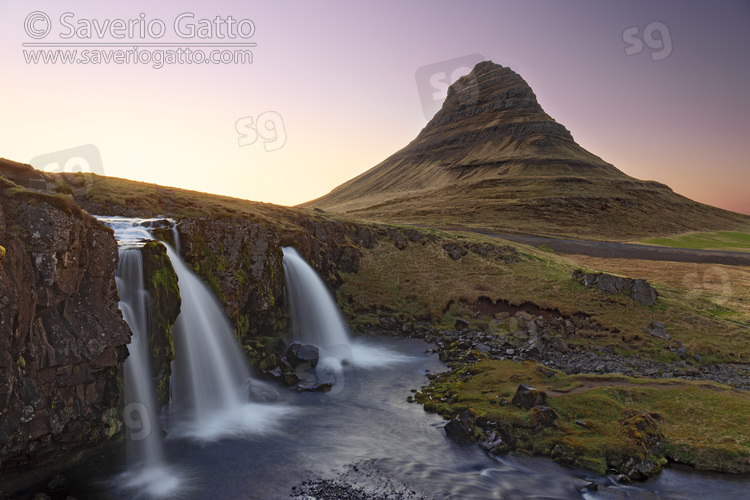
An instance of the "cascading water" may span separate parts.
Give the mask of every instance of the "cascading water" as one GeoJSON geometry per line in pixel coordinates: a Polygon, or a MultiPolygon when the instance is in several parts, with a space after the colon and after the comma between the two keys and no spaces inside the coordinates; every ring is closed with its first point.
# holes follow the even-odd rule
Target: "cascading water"
{"type": "Polygon", "coordinates": [[[325,381],[338,383],[342,380],[343,366],[351,364],[361,368],[380,367],[395,363],[409,361],[410,358],[381,347],[361,344],[351,340],[347,326],[331,293],[312,267],[304,260],[294,248],[283,246],[283,266],[292,316],[292,326],[295,339],[301,342],[316,345],[320,350],[320,359],[317,371],[319,377],[325,381]]]}
{"type": "MultiPolygon", "coordinates": [[[[177,274],[182,306],[174,327],[176,358],[173,363],[171,382],[171,400],[166,421],[170,436],[185,437],[203,441],[212,441],[223,437],[265,434],[274,430],[293,411],[286,405],[251,402],[250,398],[267,401],[279,397],[271,387],[252,379],[228,320],[216,299],[203,282],[189,270],[176,251],[166,244],[168,255],[177,274]]],[[[122,313],[133,334],[129,348],[130,354],[123,366],[125,382],[126,470],[118,479],[118,485],[140,496],[156,498],[173,495],[189,486],[184,473],[166,464],[164,450],[150,369],[148,339],[148,294],[144,286],[141,246],[153,237],[149,228],[165,225],[163,219],[98,218],[113,229],[120,249],[120,259],[116,277],[122,313]]]]}
{"type": "Polygon", "coordinates": [[[150,497],[159,497],[171,495],[177,491],[183,482],[178,471],[166,464],[151,375],[148,342],[148,295],[144,285],[142,255],[139,247],[144,239],[151,239],[148,231],[141,226],[135,226],[132,221],[119,219],[100,219],[114,229],[119,246],[119,259],[116,275],[116,284],[120,298],[119,307],[132,333],[128,357],[123,364],[125,405],[124,409],[126,460],[127,470],[119,479],[124,488],[141,492],[150,497]]]}
{"type": "Polygon", "coordinates": [[[291,411],[287,406],[278,404],[273,405],[249,402],[250,397],[267,401],[277,397],[275,391],[267,385],[252,379],[227,317],[209,288],[194,274],[190,271],[176,252],[167,245],[169,256],[177,275],[182,302],[181,311],[175,324],[175,340],[177,352],[171,380],[172,398],[169,409],[170,431],[180,436],[205,441],[233,435],[262,434],[272,430],[279,419],[291,411]]]}

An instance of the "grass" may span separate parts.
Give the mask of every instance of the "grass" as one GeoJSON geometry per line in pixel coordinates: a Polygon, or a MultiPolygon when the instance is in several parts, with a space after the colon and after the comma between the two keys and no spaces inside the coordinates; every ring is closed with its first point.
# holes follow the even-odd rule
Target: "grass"
{"type": "Polygon", "coordinates": [[[538,364],[531,362],[517,363],[508,361],[486,360],[437,380],[416,397],[428,409],[449,416],[465,410],[516,429],[517,445],[539,454],[551,455],[556,446],[561,445],[570,457],[576,457],[573,463],[603,473],[623,457],[638,451],[638,445],[623,434],[622,417],[629,410],[652,413],[663,435],[667,458],[705,469],[737,473],[750,473],[750,420],[746,418],[750,411],[750,394],[714,383],[668,379],[655,380],[614,375],[567,375],[557,371],[550,377],[543,375],[538,364]],[[509,404],[520,383],[525,383],[548,393],[548,404],[559,416],[555,428],[538,433],[528,432],[529,412],[509,404]]]}
{"type": "Polygon", "coordinates": [[[750,228],[746,231],[739,232],[727,231],[722,231],[698,233],[691,233],[670,237],[651,238],[642,241],[641,243],[655,245],[682,248],[746,252],[750,252],[750,228]]]}
{"type": "MultiPolygon", "coordinates": [[[[399,250],[389,241],[381,240],[374,248],[363,252],[358,274],[342,274],[343,283],[338,292],[338,301],[356,329],[377,324],[379,316],[389,313],[401,322],[430,321],[450,328],[459,316],[478,328],[512,330],[506,318],[496,318],[477,312],[474,305],[482,297],[517,305],[529,302],[569,317],[583,315],[591,318],[567,341],[572,344],[611,346],[618,354],[642,355],[654,358],[669,356],[668,343],[645,334],[642,329],[655,320],[665,323],[674,340],[688,348],[689,355],[700,354],[706,362],[750,362],[750,337],[746,323],[750,318],[746,298],[750,301],[750,274],[732,269],[727,270],[734,288],[730,299],[725,302],[709,292],[703,293],[680,286],[678,277],[661,281],[671,272],[665,263],[628,267],[609,266],[607,260],[595,261],[551,254],[526,246],[513,244],[522,251],[519,262],[502,262],[470,252],[455,261],[444,251],[441,240],[420,245],[410,242],[405,249],[399,250]],[[609,296],[595,288],[588,289],[571,278],[571,272],[578,267],[603,270],[636,278],[646,278],[654,282],[661,296],[654,307],[643,306],[624,294],[609,296]]],[[[488,242],[498,245],[503,241],[476,235],[468,235],[459,241],[465,245],[488,242]]]]}

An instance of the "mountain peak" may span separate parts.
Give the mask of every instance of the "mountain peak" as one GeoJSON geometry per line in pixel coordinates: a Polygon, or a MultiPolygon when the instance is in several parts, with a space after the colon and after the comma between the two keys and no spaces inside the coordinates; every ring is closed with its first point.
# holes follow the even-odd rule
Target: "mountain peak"
{"type": "Polygon", "coordinates": [[[578,225],[596,232],[604,214],[625,218],[622,225],[611,220],[606,230],[614,234],[625,234],[624,224],[633,225],[628,234],[658,232],[665,228],[693,228],[673,210],[694,211],[696,220],[712,220],[704,226],[721,225],[725,212],[705,210],[699,204],[678,196],[662,184],[634,179],[576,143],[570,132],[544,111],[528,83],[514,70],[485,60],[450,86],[442,107],[409,144],[369,170],[339,186],[327,195],[302,205],[396,222],[428,221],[432,224],[466,225],[510,229],[509,223],[528,228],[544,225],[545,234],[566,234],[578,225]],[[670,213],[668,222],[650,219],[644,215],[657,209],[670,213]]]}

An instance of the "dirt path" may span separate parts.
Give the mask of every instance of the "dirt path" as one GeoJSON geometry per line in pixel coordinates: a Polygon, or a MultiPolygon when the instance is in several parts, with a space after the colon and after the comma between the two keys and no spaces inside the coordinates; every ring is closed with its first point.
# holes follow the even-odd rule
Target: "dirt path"
{"type": "Polygon", "coordinates": [[[537,247],[545,245],[557,252],[604,258],[612,258],[645,260],[719,264],[745,266],[750,266],[750,253],[713,250],[704,250],[654,246],[638,244],[557,239],[531,236],[502,235],[479,229],[463,228],[439,228],[444,230],[473,232],[493,237],[537,247]]]}
{"type": "Polygon", "coordinates": [[[558,396],[574,394],[601,387],[647,388],[655,389],[670,388],[680,388],[688,385],[683,382],[677,382],[671,381],[659,382],[655,381],[641,384],[628,381],[613,377],[600,377],[596,379],[575,379],[581,384],[567,389],[546,389],[545,392],[551,396],[558,396]]]}

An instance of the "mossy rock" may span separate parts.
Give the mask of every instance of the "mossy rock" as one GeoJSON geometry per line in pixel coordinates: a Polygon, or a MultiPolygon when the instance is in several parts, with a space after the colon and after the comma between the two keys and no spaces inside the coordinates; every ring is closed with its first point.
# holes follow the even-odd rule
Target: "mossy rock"
{"type": "Polygon", "coordinates": [[[171,374],[171,363],[175,357],[173,331],[173,326],[180,311],[181,301],[176,273],[166,252],[166,247],[161,242],[149,242],[142,249],[145,287],[149,294],[150,301],[149,342],[151,350],[151,365],[152,373],[155,379],[155,388],[158,404],[163,405],[167,404],[169,400],[169,378],[171,374]]]}

